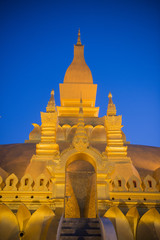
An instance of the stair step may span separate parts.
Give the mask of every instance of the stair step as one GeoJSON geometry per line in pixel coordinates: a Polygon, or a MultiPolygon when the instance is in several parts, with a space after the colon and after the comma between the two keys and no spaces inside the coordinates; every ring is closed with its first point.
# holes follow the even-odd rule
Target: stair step
{"type": "Polygon", "coordinates": [[[84,218],[78,218],[72,219],[74,218],[69,219],[69,218],[67,219],[63,219],[61,227],[60,240],[101,240],[101,233],[100,224],[98,220],[98,219],[93,218],[95,219],[88,218],[90,219],[84,218]]]}
{"type": "Polygon", "coordinates": [[[95,229],[99,228],[99,224],[95,223],[97,224],[92,223],[88,223],[84,224],[80,223],[62,223],[62,228],[73,228],[74,229],[78,227],[80,228],[84,227],[87,228],[91,229],[89,228],[95,228],[93,229],[97,228],[95,229]]]}
{"type": "Polygon", "coordinates": [[[82,237],[76,236],[62,236],[61,235],[60,240],[102,240],[101,235],[100,237],[98,236],[82,236],[84,237],[80,236],[82,237]]]}
{"type": "Polygon", "coordinates": [[[67,234],[66,235],[69,233],[70,234],[75,234],[76,230],[77,229],[66,228],[62,228],[61,231],[61,235],[67,234]]]}
{"type": "Polygon", "coordinates": [[[62,226],[64,227],[73,228],[77,228],[78,226],[80,227],[95,228],[99,228],[99,222],[96,218],[96,221],[95,219],[91,220],[89,218],[88,222],[87,219],[65,219],[64,221],[63,219],[62,226]]]}
{"type": "Polygon", "coordinates": [[[74,229],[62,228],[61,232],[61,236],[63,234],[69,234],[67,233],[72,234],[76,234],[76,235],[80,233],[78,232],[82,233],[80,235],[84,234],[93,235],[97,234],[101,234],[100,229],[76,229],[78,230],[74,229]]]}
{"type": "Polygon", "coordinates": [[[80,232],[74,232],[76,233],[67,232],[61,233],[61,236],[80,236],[78,237],[83,236],[101,236],[101,233],[92,233],[88,234],[87,232],[82,231],[80,232]]]}
{"type": "Polygon", "coordinates": [[[85,218],[66,218],[62,220],[64,221],[62,222],[75,222],[73,223],[78,222],[95,222],[99,223],[99,221],[95,218],[87,218],[89,219],[85,218]]]}
{"type": "Polygon", "coordinates": [[[100,235],[101,237],[101,232],[100,228],[98,229],[86,229],[86,232],[90,235],[100,235]]]}

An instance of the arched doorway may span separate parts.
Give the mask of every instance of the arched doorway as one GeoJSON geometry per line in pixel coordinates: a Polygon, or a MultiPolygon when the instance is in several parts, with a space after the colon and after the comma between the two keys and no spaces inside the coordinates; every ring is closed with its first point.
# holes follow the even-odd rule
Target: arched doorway
{"type": "Polygon", "coordinates": [[[95,167],[88,161],[86,161],[82,154],[78,156],[80,157],[76,157],[74,160],[70,160],[67,166],[66,165],[65,188],[65,218],[96,218],[97,214],[97,200],[96,179],[96,174],[95,167]]]}

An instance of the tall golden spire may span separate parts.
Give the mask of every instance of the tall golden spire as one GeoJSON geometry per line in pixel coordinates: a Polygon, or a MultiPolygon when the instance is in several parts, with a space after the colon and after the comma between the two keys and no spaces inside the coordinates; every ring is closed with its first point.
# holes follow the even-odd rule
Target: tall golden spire
{"type": "Polygon", "coordinates": [[[81,96],[83,100],[83,102],[84,117],[96,117],[98,116],[99,108],[95,106],[96,97],[97,85],[93,83],[92,73],[91,72],[88,66],[85,61],[84,54],[84,45],[81,44],[80,34],[80,30],[79,29],[77,44],[74,45],[74,55],[72,63],[71,63],[66,72],[65,75],[63,84],[60,84],[60,96],[61,106],[57,108],[58,112],[58,116],[63,117],[79,117],[79,100],[81,96]]]}
{"type": "Polygon", "coordinates": [[[51,96],[47,106],[46,108],[46,112],[55,112],[56,110],[55,102],[54,95],[54,90],[51,91],[51,96]]]}
{"type": "Polygon", "coordinates": [[[75,147],[78,152],[84,151],[89,145],[88,137],[84,126],[83,112],[82,97],[80,100],[79,117],[79,118],[76,131],[75,135],[73,139],[73,142],[72,143],[74,147],[75,147]]]}
{"type": "MultiPolygon", "coordinates": [[[[65,75],[64,79],[64,83],[72,83],[77,84],[77,83],[81,84],[85,83],[89,84],[93,84],[93,80],[91,72],[88,66],[85,61],[84,54],[84,45],[81,44],[80,34],[80,30],[79,28],[77,43],[78,44],[74,45],[74,57],[72,62],[68,68],[65,75]]],[[[81,96],[77,96],[79,100],[80,97],[81,96]]]]}
{"type": "Polygon", "coordinates": [[[77,44],[75,45],[83,45],[81,43],[80,34],[80,30],[79,28],[78,35],[77,44]]]}
{"type": "Polygon", "coordinates": [[[112,116],[116,115],[116,108],[114,103],[113,105],[112,96],[111,92],[110,91],[108,96],[109,100],[107,112],[107,116],[112,116]]]}

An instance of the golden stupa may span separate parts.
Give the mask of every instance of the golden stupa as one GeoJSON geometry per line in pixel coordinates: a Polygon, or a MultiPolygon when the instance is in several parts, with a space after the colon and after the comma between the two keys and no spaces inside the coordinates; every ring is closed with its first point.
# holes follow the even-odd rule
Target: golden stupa
{"type": "Polygon", "coordinates": [[[112,99],[112,93],[108,95],[109,100],[106,115],[98,118],[99,108],[95,106],[96,100],[97,85],[93,83],[92,74],[84,59],[84,47],[81,43],[79,30],[77,43],[74,47],[74,58],[67,70],[63,82],[60,86],[60,94],[61,106],[56,106],[54,96],[54,90],[51,91],[51,96],[45,112],[41,112],[41,126],[35,123],[33,131],[29,135],[29,139],[22,144],[1,145],[0,168],[0,240],[65,240],[86,239],[98,240],[102,239],[123,240],[160,240],[160,148],[134,145],[128,143],[122,129],[122,116],[116,115],[116,107],[112,99]]]}

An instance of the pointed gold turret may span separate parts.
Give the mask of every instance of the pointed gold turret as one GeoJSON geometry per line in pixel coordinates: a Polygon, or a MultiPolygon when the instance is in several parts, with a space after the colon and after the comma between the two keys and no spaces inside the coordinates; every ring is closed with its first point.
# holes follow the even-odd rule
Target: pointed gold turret
{"type": "Polygon", "coordinates": [[[122,132],[121,128],[123,127],[122,122],[122,116],[119,115],[118,117],[116,114],[116,110],[115,103],[114,105],[112,99],[112,95],[110,92],[108,96],[109,100],[107,112],[107,116],[105,118],[105,124],[107,136],[107,145],[105,150],[108,157],[114,159],[114,161],[119,161],[120,158],[123,158],[123,160],[127,162],[131,160],[128,158],[127,157],[127,146],[124,146],[124,140],[123,142],[122,132]]]}
{"type": "Polygon", "coordinates": [[[51,91],[51,96],[47,106],[46,108],[46,112],[55,112],[56,110],[55,102],[54,95],[54,90],[51,91]]]}
{"type": "Polygon", "coordinates": [[[46,112],[41,112],[41,119],[42,123],[41,128],[41,139],[40,143],[36,145],[36,156],[43,156],[45,155],[53,157],[59,154],[59,146],[56,142],[56,132],[58,125],[58,114],[56,110],[54,95],[54,90],[52,90],[50,99],[46,108],[46,112]]]}
{"type": "Polygon", "coordinates": [[[74,47],[74,57],[72,62],[66,71],[63,84],[60,84],[60,94],[61,106],[57,108],[59,117],[78,117],[79,115],[79,100],[82,96],[83,104],[84,117],[98,117],[99,108],[95,106],[96,97],[97,85],[93,83],[92,73],[91,72],[88,66],[85,61],[84,54],[84,45],[81,44],[80,34],[80,30],[79,29],[77,43],[74,47]]]}
{"type": "Polygon", "coordinates": [[[68,68],[65,75],[64,79],[64,83],[92,83],[93,85],[93,81],[92,74],[88,66],[85,61],[84,54],[84,45],[81,44],[80,35],[80,29],[78,33],[78,38],[77,43],[78,44],[74,45],[74,57],[72,62],[68,68]]]}
{"type": "Polygon", "coordinates": [[[115,116],[116,114],[116,108],[114,103],[113,105],[112,96],[112,95],[110,91],[108,96],[109,100],[107,112],[107,116],[115,116]]]}
{"type": "Polygon", "coordinates": [[[74,147],[75,147],[78,152],[84,151],[89,145],[88,137],[84,126],[85,126],[83,116],[83,110],[82,99],[80,99],[79,117],[79,118],[77,126],[77,129],[72,143],[74,147]]]}
{"type": "Polygon", "coordinates": [[[79,45],[83,45],[81,43],[80,34],[80,30],[79,28],[78,34],[77,45],[76,43],[77,47],[79,45]]]}

